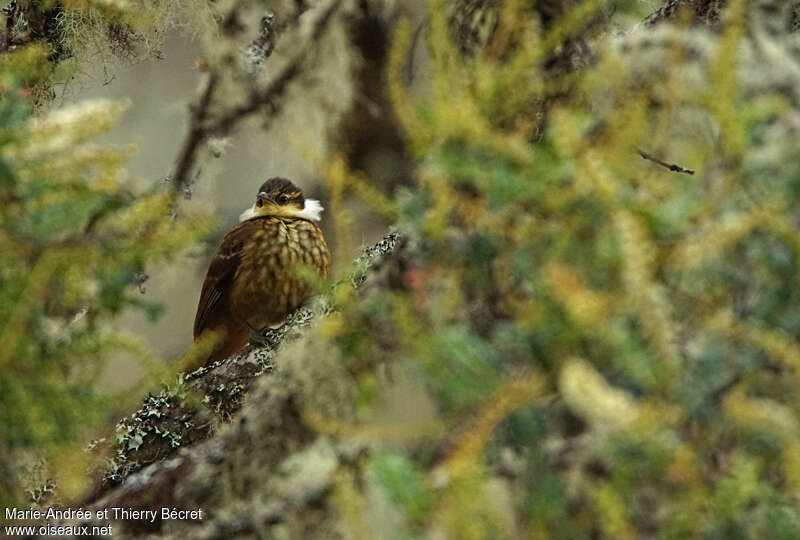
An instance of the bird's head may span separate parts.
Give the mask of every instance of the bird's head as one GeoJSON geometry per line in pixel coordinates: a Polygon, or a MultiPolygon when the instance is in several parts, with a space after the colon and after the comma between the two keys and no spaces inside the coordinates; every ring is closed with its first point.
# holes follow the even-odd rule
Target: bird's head
{"type": "Polygon", "coordinates": [[[260,187],[254,205],[243,212],[240,216],[240,221],[244,221],[258,217],[267,216],[300,218],[318,222],[323,208],[318,200],[305,198],[302,191],[289,180],[275,177],[268,180],[260,187]]]}

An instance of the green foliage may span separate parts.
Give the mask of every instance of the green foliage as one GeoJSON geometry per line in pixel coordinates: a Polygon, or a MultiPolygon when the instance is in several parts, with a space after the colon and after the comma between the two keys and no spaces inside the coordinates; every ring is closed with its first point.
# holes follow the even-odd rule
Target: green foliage
{"type": "MultiPolygon", "coordinates": [[[[413,99],[401,80],[413,33],[407,24],[398,25],[387,78],[396,110],[418,164],[418,184],[397,198],[400,227],[409,233],[418,257],[401,278],[404,287],[364,303],[344,302],[334,335],[347,353],[407,364],[425,385],[446,427],[446,435],[421,433],[405,442],[410,451],[372,457],[373,469],[410,530],[444,531],[451,537],[505,537],[795,537],[800,519],[800,430],[798,272],[797,105],[785,90],[800,82],[784,71],[784,53],[797,45],[797,34],[763,34],[787,13],[740,1],[727,3],[719,31],[666,24],[620,37],[598,39],[595,63],[575,74],[553,75],[544,60],[602,6],[587,1],[543,32],[526,17],[500,16],[499,38],[470,58],[457,55],[437,2],[430,2],[431,89],[413,99]],[[640,157],[639,149],[698,171],[693,175],[675,173],[640,157]],[[752,32],[773,52],[766,56],[746,37],[752,32]]],[[[522,4],[507,1],[500,10],[515,10],[522,4]]]]}
{"type": "Polygon", "coordinates": [[[385,454],[374,456],[372,460],[372,470],[379,484],[385,487],[393,503],[400,506],[411,523],[421,523],[426,518],[431,506],[431,491],[425,484],[425,477],[415,464],[402,454],[385,454]]]}
{"type": "Polygon", "coordinates": [[[0,501],[17,504],[30,484],[29,468],[41,458],[51,458],[52,468],[42,473],[45,479],[57,477],[65,497],[75,495],[82,486],[75,479],[83,476],[83,447],[107,420],[112,406],[120,406],[120,398],[97,387],[107,359],[120,352],[149,367],[159,366],[158,359],[141,342],[116,332],[110,324],[113,315],[128,307],[143,308],[155,313],[156,307],[143,302],[135,288],[147,265],[171,259],[215,226],[207,216],[183,215],[173,220],[174,194],[164,182],[155,182],[152,190],[134,195],[125,189],[123,165],[133,149],[101,147],[92,143],[93,137],[108,130],[125,108],[125,103],[100,100],[84,102],[45,114],[34,115],[30,86],[42,82],[48,74],[45,48],[34,44],[5,54],[0,62],[0,215],[0,365],[0,460],[4,474],[0,481],[0,501]]]}

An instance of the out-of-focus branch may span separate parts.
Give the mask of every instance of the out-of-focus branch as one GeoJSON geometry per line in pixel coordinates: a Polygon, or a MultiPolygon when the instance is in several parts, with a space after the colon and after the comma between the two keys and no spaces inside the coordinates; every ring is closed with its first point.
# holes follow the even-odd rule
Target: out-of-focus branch
{"type": "Polygon", "coordinates": [[[646,17],[640,24],[644,26],[652,26],[664,20],[672,19],[677,13],[680,7],[688,3],[688,0],[668,0],[663,6],[646,17]]]}
{"type": "Polygon", "coordinates": [[[211,100],[218,81],[218,73],[212,72],[208,76],[201,96],[197,104],[190,107],[191,115],[189,121],[189,130],[180,151],[175,171],[172,176],[175,194],[182,193],[189,198],[190,171],[193,165],[198,149],[207,138],[207,132],[205,125],[211,100]]]}
{"type": "MultiPolygon", "coordinates": [[[[325,30],[331,17],[341,4],[341,0],[329,0],[308,14],[315,17],[311,24],[312,29],[301,43],[292,43],[291,47],[297,52],[277,72],[265,86],[255,84],[250,88],[245,101],[216,113],[212,117],[211,110],[214,105],[215,92],[219,81],[219,75],[213,68],[195,105],[190,107],[189,129],[182,145],[174,172],[171,176],[175,195],[182,193],[187,194],[191,181],[191,173],[199,150],[209,137],[228,135],[242,120],[259,111],[264,110],[273,115],[279,111],[277,101],[284,93],[287,87],[302,71],[302,66],[315,42],[325,30]]],[[[274,19],[267,15],[262,21],[261,29],[258,37],[251,43],[246,52],[249,61],[253,67],[259,68],[266,58],[270,56],[275,47],[274,40],[275,36],[274,19]]]]}
{"type": "Polygon", "coordinates": [[[219,136],[226,134],[245,118],[251,114],[263,109],[273,115],[278,111],[276,100],[282,96],[289,83],[297,77],[310,49],[310,44],[317,40],[325,29],[330,18],[342,2],[339,0],[331,0],[321,9],[317,19],[313,24],[313,29],[307,37],[305,43],[296,46],[298,52],[286,63],[265,88],[261,89],[254,89],[246,102],[234,108],[208,126],[208,133],[219,136]]]}

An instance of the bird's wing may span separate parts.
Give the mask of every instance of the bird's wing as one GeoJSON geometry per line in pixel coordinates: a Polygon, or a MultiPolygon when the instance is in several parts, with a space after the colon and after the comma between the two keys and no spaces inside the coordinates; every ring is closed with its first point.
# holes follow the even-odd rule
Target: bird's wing
{"type": "Polygon", "coordinates": [[[194,323],[193,334],[196,339],[217,316],[225,311],[227,300],[235,273],[239,265],[246,240],[261,228],[260,220],[250,220],[238,224],[226,234],[210,264],[202,289],[194,323]]]}

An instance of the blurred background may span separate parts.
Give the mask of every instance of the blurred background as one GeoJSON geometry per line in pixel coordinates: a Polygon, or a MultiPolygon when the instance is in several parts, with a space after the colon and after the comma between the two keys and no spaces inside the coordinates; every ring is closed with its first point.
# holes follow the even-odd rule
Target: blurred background
{"type": "Polygon", "coordinates": [[[485,0],[262,2],[256,0],[123,2],[30,0],[5,5],[0,36],[0,433],[0,497],[43,506],[74,503],[210,508],[206,522],[160,522],[146,530],[129,523],[125,534],[174,537],[511,538],[800,538],[800,207],[800,165],[796,159],[800,120],[800,3],[767,1],[485,0]],[[287,176],[326,207],[322,226],[333,252],[335,286],[324,293],[330,309],[294,340],[259,351],[254,362],[230,363],[187,379],[175,366],[188,344],[202,279],[217,243],[270,176],[287,176]],[[376,245],[354,267],[352,261],[392,230],[400,232],[376,245]]]}

